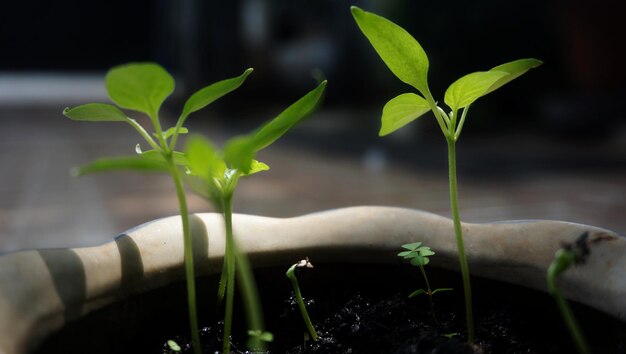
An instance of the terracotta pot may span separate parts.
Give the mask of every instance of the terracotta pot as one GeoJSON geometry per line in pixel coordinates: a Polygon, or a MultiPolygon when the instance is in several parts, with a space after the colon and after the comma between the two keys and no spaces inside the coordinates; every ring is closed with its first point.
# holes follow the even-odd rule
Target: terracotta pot
{"type": "MultiPolygon", "coordinates": [[[[27,353],[49,334],[65,324],[103,306],[137,293],[183,279],[183,251],[180,217],[169,217],[141,225],[119,236],[113,241],[97,247],[24,251],[0,256],[0,353],[7,354],[27,353]]],[[[254,266],[287,266],[294,262],[294,255],[308,254],[317,263],[333,261],[395,263],[400,245],[411,242],[421,241],[437,252],[429,266],[458,270],[456,246],[451,219],[420,211],[387,207],[352,207],[284,219],[245,215],[234,215],[235,235],[242,249],[248,253],[254,266]]],[[[560,221],[515,221],[483,224],[462,224],[471,274],[546,291],[545,274],[555,252],[563,242],[573,242],[586,230],[591,238],[603,241],[594,243],[587,263],[566,272],[560,283],[567,297],[626,321],[626,238],[596,227],[560,221]]],[[[191,217],[197,267],[200,275],[220,272],[224,249],[223,220],[219,214],[198,214],[191,217]]]]}

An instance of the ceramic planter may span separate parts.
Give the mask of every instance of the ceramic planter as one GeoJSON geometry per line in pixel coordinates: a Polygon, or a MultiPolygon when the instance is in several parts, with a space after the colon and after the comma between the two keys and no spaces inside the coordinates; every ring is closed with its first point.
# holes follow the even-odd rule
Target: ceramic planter
{"type": "MultiPolygon", "coordinates": [[[[24,251],[0,256],[0,354],[26,354],[49,334],[63,325],[94,310],[133,294],[183,279],[183,244],[179,217],[169,217],[138,226],[117,237],[114,241],[97,247],[24,251]]],[[[362,263],[367,262],[391,263],[398,261],[396,254],[401,244],[420,241],[436,250],[431,266],[454,270],[459,269],[452,220],[422,211],[387,207],[353,207],[282,219],[245,215],[234,215],[235,235],[255,266],[288,266],[300,255],[309,255],[316,263],[337,261],[362,263]]],[[[561,285],[566,297],[626,321],[626,238],[596,227],[557,221],[518,221],[483,224],[463,224],[471,274],[545,291],[545,274],[555,252],[563,242],[572,242],[587,230],[591,240],[602,239],[592,245],[591,254],[586,265],[569,270],[563,277],[561,285]]],[[[224,248],[223,220],[218,214],[199,214],[191,216],[191,222],[198,270],[205,274],[220,272],[224,248]]]]}

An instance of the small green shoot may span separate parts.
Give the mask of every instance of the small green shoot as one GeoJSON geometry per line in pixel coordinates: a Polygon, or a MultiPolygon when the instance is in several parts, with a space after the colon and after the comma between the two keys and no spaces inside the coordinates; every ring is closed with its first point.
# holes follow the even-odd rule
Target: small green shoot
{"type": "Polygon", "coordinates": [[[436,316],[433,298],[435,293],[454,290],[451,288],[439,288],[432,290],[425,269],[425,267],[430,261],[429,257],[436,254],[430,247],[422,246],[422,242],[416,242],[414,243],[406,244],[401,246],[407,251],[398,252],[398,256],[410,261],[413,266],[417,266],[420,270],[426,285],[426,289],[419,289],[411,293],[408,297],[412,298],[425,293],[429,299],[432,317],[435,324],[438,325],[439,323],[436,316]]]}
{"type": "MultiPolygon", "coordinates": [[[[229,353],[234,299],[235,269],[241,275],[237,278],[243,291],[243,298],[247,311],[249,327],[255,333],[263,328],[263,321],[253,275],[246,256],[240,251],[233,234],[232,216],[233,210],[232,199],[240,178],[268,170],[269,166],[254,159],[257,152],[265,148],[282,136],[292,127],[313,112],[321,100],[327,83],[324,81],[277,116],[259,129],[247,135],[233,138],[227,141],[223,150],[218,150],[210,140],[200,136],[192,136],[187,143],[185,153],[188,165],[188,181],[194,191],[207,199],[222,213],[225,224],[226,238],[224,263],[218,291],[218,297],[220,304],[225,298],[224,342],[223,353],[229,353]]],[[[257,336],[251,336],[249,346],[255,348],[263,348],[263,341],[257,336]]]]}
{"type": "Polygon", "coordinates": [[[163,131],[159,117],[160,108],[165,100],[174,91],[174,79],[163,67],[153,63],[131,63],[112,68],[107,74],[105,80],[108,95],[115,104],[91,103],[63,110],[63,114],[72,120],[87,121],[125,122],[135,129],[150,148],[146,151],[142,150],[140,144],[135,147],[136,155],[100,159],[88,165],[71,170],[77,176],[97,172],[116,170],[132,170],[146,172],[162,172],[170,174],[174,183],[179,203],[183,234],[185,271],[186,276],[188,312],[194,353],[200,354],[201,350],[198,327],[193,252],[186,200],[181,171],[187,163],[183,154],[175,150],[179,135],[188,133],[183,125],[190,113],[200,110],[217,99],[233,91],[243,84],[248,75],[252,72],[251,68],[244,71],[240,76],[224,80],[205,87],[196,92],[187,100],[175,126],[163,131]],[[151,135],[138,121],[128,116],[120,108],[131,110],[146,115],[149,119],[154,131],[151,135]]]}
{"type": "Polygon", "coordinates": [[[553,261],[550,265],[547,271],[547,280],[548,292],[552,295],[555,300],[562,317],[571,335],[577,349],[580,354],[586,354],[590,353],[584,337],[571,309],[557,284],[557,278],[573,265],[579,265],[585,262],[590,253],[588,242],[589,232],[584,232],[574,243],[563,245],[556,253],[553,261]]]}
{"type": "Polygon", "coordinates": [[[263,331],[259,330],[249,330],[247,333],[249,336],[257,338],[260,341],[268,343],[273,342],[274,338],[273,334],[270,332],[263,331]]]}
{"type": "Polygon", "coordinates": [[[399,129],[430,111],[432,111],[448,145],[448,154],[450,201],[464,290],[468,339],[470,343],[474,341],[474,326],[472,304],[472,297],[469,270],[462,233],[458,204],[455,145],[459,138],[464,125],[469,108],[475,101],[525,73],[529,70],[543,64],[539,60],[530,58],[518,60],[503,64],[486,71],[475,72],[462,77],[450,85],[444,95],[444,102],[450,108],[447,112],[439,106],[431,93],[428,83],[429,61],[425,51],[417,40],[401,27],[383,17],[352,6],[351,11],[358,26],[379,56],[395,76],[405,83],[413,87],[420,95],[413,93],[404,93],[392,99],[384,106],[382,114],[382,124],[379,135],[384,136],[399,129]]]}
{"type": "Polygon", "coordinates": [[[169,347],[170,352],[174,352],[177,353],[182,351],[182,349],[175,340],[168,340],[167,343],[168,349],[169,347]]]}
{"type": "Polygon", "coordinates": [[[306,309],[302,295],[299,287],[296,275],[297,270],[309,268],[314,268],[308,257],[294,264],[287,270],[286,275],[291,281],[294,290],[294,294],[297,302],[304,322],[308,332],[313,340],[315,341],[318,339],[318,335],[314,327],[306,309]]]}

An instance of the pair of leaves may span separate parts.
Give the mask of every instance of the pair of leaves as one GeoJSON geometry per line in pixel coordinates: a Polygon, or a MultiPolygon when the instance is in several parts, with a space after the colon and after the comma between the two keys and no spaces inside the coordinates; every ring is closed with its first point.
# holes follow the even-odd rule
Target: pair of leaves
{"type": "Polygon", "coordinates": [[[255,153],[268,146],[282,136],[292,127],[310,114],[318,105],[325,89],[326,80],[311,91],[291,105],[280,114],[256,131],[246,136],[230,139],[226,144],[223,152],[218,150],[209,139],[198,136],[192,137],[188,142],[185,150],[185,154],[191,175],[204,181],[198,185],[209,188],[210,199],[214,199],[223,193],[230,193],[236,186],[238,177],[248,175],[270,169],[266,164],[254,160],[255,153]]]}
{"type": "MultiPolygon", "coordinates": [[[[401,27],[381,16],[368,12],[354,6],[350,9],[357,24],[386,65],[400,80],[412,86],[420,92],[422,96],[414,94],[402,94],[389,101],[383,109],[382,125],[379,135],[384,136],[406,125],[431,110],[436,109],[427,82],[429,63],[427,55],[417,40],[401,27]]],[[[522,59],[495,67],[488,71],[469,74],[455,81],[446,91],[443,101],[454,111],[467,107],[479,98],[495,90],[523,74],[532,68],[539,66],[542,62],[536,59],[522,59]]]]}
{"type": "Polygon", "coordinates": [[[409,259],[411,264],[417,266],[425,266],[430,262],[428,257],[435,254],[430,247],[422,246],[422,242],[417,242],[403,245],[401,246],[408,251],[403,251],[397,254],[399,257],[403,257],[405,259],[409,259]]]}
{"type": "MultiPolygon", "coordinates": [[[[408,298],[412,298],[422,294],[428,294],[428,291],[424,289],[419,289],[409,294],[408,298]]],[[[452,288],[437,288],[431,292],[431,296],[439,292],[447,291],[451,291],[454,289],[452,288]]]]}
{"type": "MultiPolygon", "coordinates": [[[[138,127],[137,123],[126,115],[119,107],[139,112],[144,113],[155,120],[161,105],[174,89],[174,81],[171,75],[160,66],[152,63],[132,63],[113,68],[107,74],[105,80],[108,93],[111,99],[116,105],[97,103],[91,103],[71,108],[66,108],[62,113],[69,118],[78,121],[95,121],[126,122],[138,127]]],[[[176,126],[168,129],[162,133],[163,141],[188,132],[182,125],[189,114],[198,111],[219,98],[237,89],[245,80],[254,69],[247,69],[239,76],[214,83],[195,92],[186,102],[176,126]]],[[[88,173],[112,170],[122,170],[126,169],[153,172],[168,172],[168,167],[164,157],[157,151],[152,150],[149,155],[145,155],[138,151],[139,155],[100,159],[88,165],[73,170],[73,174],[81,175],[88,173]],[[154,156],[161,155],[159,159],[154,156]]],[[[180,153],[173,152],[175,161],[179,166],[184,163],[180,153]]],[[[150,140],[149,136],[144,136],[145,140],[150,140]]],[[[154,133],[158,140],[162,140],[154,133]]]]}

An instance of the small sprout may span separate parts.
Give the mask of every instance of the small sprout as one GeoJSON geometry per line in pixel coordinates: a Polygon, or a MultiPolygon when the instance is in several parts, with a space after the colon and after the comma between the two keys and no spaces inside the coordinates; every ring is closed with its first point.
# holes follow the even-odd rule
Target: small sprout
{"type": "Polygon", "coordinates": [[[269,342],[273,342],[274,338],[273,334],[270,332],[259,330],[248,330],[248,332],[247,332],[249,336],[254,337],[261,341],[269,343],[269,342]]]}
{"type": "Polygon", "coordinates": [[[167,343],[168,348],[173,352],[181,352],[182,350],[182,349],[175,340],[168,340],[167,343]]]}
{"type": "Polygon", "coordinates": [[[428,257],[436,254],[429,248],[431,247],[423,246],[421,242],[416,242],[414,243],[402,245],[402,248],[407,249],[397,254],[405,260],[409,260],[412,265],[419,267],[426,284],[426,289],[419,289],[411,293],[408,297],[412,298],[422,294],[428,295],[431,308],[431,313],[435,324],[439,324],[434,309],[433,295],[438,292],[454,290],[451,288],[438,288],[434,290],[431,290],[428,278],[424,266],[430,263],[430,261],[428,257]]]}
{"type": "Polygon", "coordinates": [[[548,292],[552,295],[556,302],[562,317],[571,335],[577,349],[580,354],[585,354],[590,353],[581,330],[574,316],[572,311],[556,283],[557,277],[564,272],[571,266],[584,264],[590,253],[589,244],[589,233],[584,231],[575,242],[563,244],[561,248],[557,250],[553,261],[550,265],[547,271],[547,278],[548,292]]]}
{"type": "Polygon", "coordinates": [[[311,337],[314,341],[318,339],[318,335],[311,321],[305,306],[298,283],[297,279],[295,274],[297,269],[301,269],[306,268],[310,269],[314,267],[307,256],[306,258],[294,264],[290,267],[286,273],[286,275],[291,281],[294,289],[294,293],[304,322],[311,337]]]}

